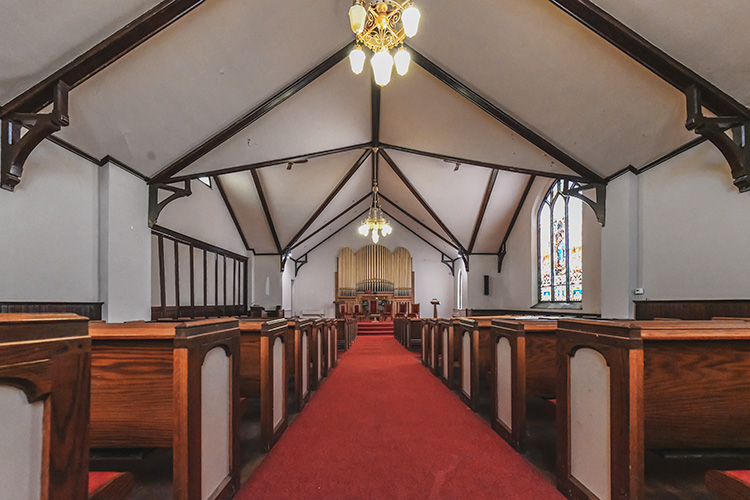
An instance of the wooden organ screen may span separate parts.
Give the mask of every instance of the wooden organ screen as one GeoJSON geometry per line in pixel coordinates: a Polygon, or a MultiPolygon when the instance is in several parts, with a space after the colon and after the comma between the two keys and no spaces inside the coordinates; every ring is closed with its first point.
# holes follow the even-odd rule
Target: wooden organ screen
{"type": "Polygon", "coordinates": [[[355,297],[357,293],[371,292],[376,293],[392,293],[394,297],[411,297],[413,285],[412,262],[411,256],[408,250],[400,247],[393,252],[381,245],[372,244],[364,247],[355,253],[348,247],[342,249],[338,255],[337,290],[337,297],[355,297]]]}
{"type": "Polygon", "coordinates": [[[230,251],[159,226],[153,226],[152,231],[152,320],[164,319],[192,318],[245,315],[247,310],[247,292],[248,258],[230,251]]]}

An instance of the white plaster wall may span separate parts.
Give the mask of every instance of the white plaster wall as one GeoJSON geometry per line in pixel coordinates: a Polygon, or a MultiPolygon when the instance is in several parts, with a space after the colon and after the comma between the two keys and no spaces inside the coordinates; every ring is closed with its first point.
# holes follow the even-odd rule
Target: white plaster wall
{"type": "MultiPolygon", "coordinates": [[[[283,305],[282,286],[282,274],[280,270],[280,260],[278,255],[256,255],[254,259],[254,303],[268,309],[273,309],[277,305],[283,305]]],[[[293,267],[293,261],[286,265],[293,267]]]]}
{"type": "MultiPolygon", "coordinates": [[[[503,263],[501,273],[497,273],[497,261],[495,256],[471,256],[468,284],[468,297],[467,308],[484,309],[505,309],[528,310],[538,302],[537,247],[537,219],[538,207],[551,185],[552,180],[538,179],[534,183],[506,245],[507,253],[503,263]],[[490,276],[490,296],[483,296],[483,277],[486,274],[490,276]]],[[[601,308],[601,227],[597,221],[593,211],[584,204],[583,211],[583,293],[582,313],[599,313],[601,308]]]]}
{"type": "MultiPolygon", "coordinates": [[[[358,220],[346,227],[308,255],[309,263],[302,267],[295,281],[295,295],[294,300],[296,312],[302,314],[311,311],[323,311],[328,318],[334,316],[334,312],[336,259],[341,248],[350,247],[356,252],[359,248],[371,243],[371,239],[366,239],[357,233],[358,220]]],[[[432,317],[433,307],[429,301],[434,298],[439,299],[438,313],[440,317],[450,317],[455,304],[455,281],[448,268],[442,264],[440,254],[395,221],[392,221],[393,233],[387,237],[380,239],[379,243],[392,251],[399,247],[407,248],[412,256],[412,265],[415,276],[415,302],[420,304],[421,317],[432,317]]]]}
{"type": "Polygon", "coordinates": [[[738,192],[733,185],[728,165],[716,148],[709,143],[705,143],[639,176],[641,212],[641,262],[639,272],[639,281],[645,292],[641,299],[747,299],[750,295],[750,282],[747,267],[747,257],[750,246],[750,226],[746,220],[750,211],[750,194],[738,192]]]}
{"type": "Polygon", "coordinates": [[[602,316],[606,318],[634,318],[633,290],[637,287],[638,253],[638,222],[639,218],[638,177],[630,172],[611,181],[607,187],[606,224],[602,231],[602,264],[601,283],[602,316]]]}
{"type": "Polygon", "coordinates": [[[147,222],[148,212],[148,187],[144,181],[113,165],[107,164],[99,170],[99,219],[100,223],[99,242],[100,300],[104,302],[103,319],[110,322],[119,322],[131,320],[150,319],[150,301],[151,237],[147,222]]]}
{"type": "Polygon", "coordinates": [[[21,181],[13,193],[0,189],[0,261],[4,263],[0,283],[0,301],[78,301],[94,302],[99,299],[98,282],[98,167],[47,141],[43,141],[31,154],[26,163],[21,181]]]}

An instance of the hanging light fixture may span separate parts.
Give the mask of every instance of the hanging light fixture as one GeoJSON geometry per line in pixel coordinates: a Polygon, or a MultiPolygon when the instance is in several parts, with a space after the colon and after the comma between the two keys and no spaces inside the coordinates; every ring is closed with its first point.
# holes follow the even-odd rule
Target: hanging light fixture
{"type": "Polygon", "coordinates": [[[367,237],[370,233],[373,243],[378,243],[380,236],[387,236],[392,233],[392,228],[389,222],[383,217],[378,198],[378,191],[377,182],[373,180],[373,189],[372,204],[369,210],[367,219],[362,221],[358,231],[362,236],[367,237]]]}
{"type": "Polygon", "coordinates": [[[385,86],[390,82],[394,59],[390,51],[400,45],[395,57],[395,64],[398,74],[402,76],[408,72],[409,64],[411,57],[403,46],[403,42],[406,37],[412,38],[418,31],[420,16],[419,11],[410,0],[400,3],[395,0],[355,0],[349,11],[350,26],[356,36],[358,43],[350,54],[350,64],[354,73],[358,74],[363,70],[365,56],[360,43],[368,47],[375,53],[371,61],[375,80],[378,85],[385,86]]]}

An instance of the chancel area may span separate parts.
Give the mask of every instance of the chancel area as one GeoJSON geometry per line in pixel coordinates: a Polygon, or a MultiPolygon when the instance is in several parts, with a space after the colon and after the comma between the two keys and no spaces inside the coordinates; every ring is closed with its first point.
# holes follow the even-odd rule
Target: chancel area
{"type": "Polygon", "coordinates": [[[749,499],[750,495],[750,277],[748,266],[750,194],[748,11],[735,1],[616,0],[404,0],[320,0],[312,2],[220,0],[0,2],[0,500],[215,500],[269,498],[749,499]]]}

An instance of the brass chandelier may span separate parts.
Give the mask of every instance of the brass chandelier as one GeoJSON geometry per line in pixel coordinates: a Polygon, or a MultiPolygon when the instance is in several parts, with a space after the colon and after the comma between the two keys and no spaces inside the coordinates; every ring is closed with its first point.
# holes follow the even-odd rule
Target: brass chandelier
{"type": "Polygon", "coordinates": [[[352,71],[356,74],[360,74],[364,67],[365,55],[360,44],[364,44],[375,53],[371,59],[371,63],[375,80],[378,85],[385,86],[390,82],[392,70],[395,62],[397,73],[402,76],[407,73],[411,59],[409,53],[403,46],[404,37],[412,38],[416,33],[419,25],[420,13],[410,0],[405,0],[402,4],[395,0],[375,0],[371,1],[355,0],[349,11],[350,25],[357,38],[357,45],[349,55],[352,71]],[[390,50],[400,45],[394,57],[390,54],[390,50]]]}
{"type": "Polygon", "coordinates": [[[373,243],[378,243],[380,236],[384,237],[388,235],[392,232],[392,228],[388,221],[383,217],[378,198],[378,191],[377,182],[373,180],[373,189],[372,204],[369,210],[367,219],[362,221],[358,231],[362,236],[367,237],[370,232],[373,243]]]}

